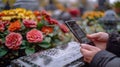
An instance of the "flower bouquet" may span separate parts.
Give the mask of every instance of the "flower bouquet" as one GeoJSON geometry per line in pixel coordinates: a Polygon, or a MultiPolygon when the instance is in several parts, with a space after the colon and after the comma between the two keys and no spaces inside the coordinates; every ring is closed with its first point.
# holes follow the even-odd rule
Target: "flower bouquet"
{"type": "Polygon", "coordinates": [[[55,47],[55,46],[64,44],[70,41],[71,39],[71,35],[70,37],[69,31],[65,25],[52,18],[51,17],[45,10],[39,11],[32,11],[21,8],[19,8],[15,9],[7,10],[0,12],[0,65],[1,65],[5,66],[9,64],[10,61],[14,59],[25,55],[29,55],[41,50],[50,48],[55,47]]]}

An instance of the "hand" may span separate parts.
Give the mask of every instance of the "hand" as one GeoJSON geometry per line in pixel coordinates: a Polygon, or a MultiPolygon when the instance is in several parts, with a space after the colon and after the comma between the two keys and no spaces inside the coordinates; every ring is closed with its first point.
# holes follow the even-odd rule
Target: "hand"
{"type": "Polygon", "coordinates": [[[80,50],[84,57],[84,61],[90,63],[91,62],[93,58],[96,54],[97,53],[100,51],[101,51],[101,49],[97,47],[86,44],[81,44],[81,49],[80,50]]]}
{"type": "Polygon", "coordinates": [[[107,49],[106,48],[106,46],[109,36],[107,33],[101,32],[97,32],[99,33],[90,34],[92,35],[87,35],[88,38],[94,42],[95,46],[103,50],[107,49]]]}

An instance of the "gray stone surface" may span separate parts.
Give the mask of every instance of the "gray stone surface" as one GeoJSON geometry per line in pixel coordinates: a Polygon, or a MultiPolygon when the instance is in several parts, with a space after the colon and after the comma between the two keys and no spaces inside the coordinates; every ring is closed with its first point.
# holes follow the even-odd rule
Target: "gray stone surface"
{"type": "Polygon", "coordinates": [[[82,58],[82,55],[80,51],[80,44],[76,42],[71,42],[65,45],[59,46],[55,48],[50,49],[42,52],[39,52],[29,56],[25,56],[15,60],[13,60],[11,66],[14,67],[81,67],[85,65],[85,64],[81,58],[82,58]]]}
{"type": "Polygon", "coordinates": [[[37,0],[16,0],[16,3],[14,4],[14,8],[25,8],[31,10],[38,10],[39,8],[39,1],[37,0]]]}

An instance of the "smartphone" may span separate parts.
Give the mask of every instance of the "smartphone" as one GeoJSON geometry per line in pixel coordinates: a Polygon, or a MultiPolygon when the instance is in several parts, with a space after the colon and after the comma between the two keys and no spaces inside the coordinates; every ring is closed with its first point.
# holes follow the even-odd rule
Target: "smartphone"
{"type": "Polygon", "coordinates": [[[71,20],[67,21],[65,21],[65,23],[66,25],[76,38],[80,43],[86,43],[91,45],[95,45],[94,44],[91,40],[86,37],[86,34],[82,29],[76,22],[77,21],[71,20]]]}

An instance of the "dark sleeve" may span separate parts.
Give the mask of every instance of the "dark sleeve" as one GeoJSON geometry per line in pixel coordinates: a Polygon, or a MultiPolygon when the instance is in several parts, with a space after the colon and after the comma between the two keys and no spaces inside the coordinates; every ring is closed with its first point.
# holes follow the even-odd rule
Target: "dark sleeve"
{"type": "Polygon", "coordinates": [[[113,34],[109,34],[109,40],[108,41],[106,50],[113,53],[118,56],[120,57],[120,35],[117,33],[111,33],[113,34]]]}
{"type": "Polygon", "coordinates": [[[98,52],[94,57],[90,64],[90,67],[120,67],[120,58],[119,58],[115,55],[105,50],[98,52]]]}

